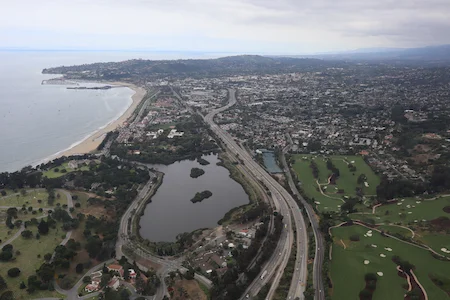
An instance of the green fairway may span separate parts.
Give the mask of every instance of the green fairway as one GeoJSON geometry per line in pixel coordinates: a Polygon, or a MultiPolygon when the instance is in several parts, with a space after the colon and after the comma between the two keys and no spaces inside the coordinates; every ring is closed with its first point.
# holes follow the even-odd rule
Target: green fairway
{"type": "Polygon", "coordinates": [[[379,185],[380,179],[365,162],[361,156],[331,156],[329,157],[334,165],[339,171],[340,175],[335,184],[328,184],[328,179],[332,173],[328,168],[326,164],[328,157],[306,154],[293,155],[295,161],[293,168],[297,175],[302,187],[307,195],[312,198],[320,211],[339,211],[340,207],[343,203],[344,196],[355,196],[357,187],[361,188],[365,196],[372,196],[376,194],[376,187],[379,185]],[[319,171],[318,179],[314,178],[310,165],[313,160],[316,164],[319,171]],[[362,174],[366,175],[367,179],[367,184],[357,184],[358,177],[362,174]],[[349,164],[352,164],[356,169],[354,172],[349,169],[349,164]]]}
{"type": "Polygon", "coordinates": [[[427,245],[435,251],[440,254],[446,256],[450,258],[450,253],[446,253],[443,249],[444,248],[448,251],[450,251],[450,236],[446,234],[440,233],[422,233],[420,237],[417,237],[417,240],[427,245]]]}
{"type": "Polygon", "coordinates": [[[56,192],[56,198],[52,206],[48,205],[48,196],[49,196],[48,192],[42,189],[29,189],[31,190],[26,190],[26,194],[18,193],[3,197],[0,197],[0,206],[20,207],[25,204],[27,208],[31,205],[34,209],[42,207],[42,208],[55,206],[58,202],[62,205],[67,203],[66,197],[61,193],[58,199],[58,195],[57,197],[58,192],[56,192]]]}
{"type": "Polygon", "coordinates": [[[397,255],[415,265],[415,273],[428,294],[429,299],[450,299],[448,295],[431,281],[429,274],[436,274],[440,277],[450,280],[450,262],[441,261],[433,258],[429,251],[413,246],[391,238],[381,236],[378,232],[373,231],[371,237],[365,235],[369,230],[361,226],[354,225],[345,227],[336,228],[331,231],[334,239],[331,266],[331,275],[333,283],[333,290],[332,299],[358,299],[358,294],[365,287],[364,276],[367,272],[377,273],[382,271],[383,275],[378,277],[377,287],[374,295],[373,300],[396,299],[402,299],[405,291],[402,287],[407,281],[397,275],[396,265],[392,260],[392,255],[397,255]],[[350,235],[358,234],[361,239],[357,242],[350,242],[350,235]],[[340,239],[346,244],[347,250],[342,245],[340,239]],[[370,263],[364,264],[365,259],[370,263]],[[387,257],[380,257],[381,253],[387,257]],[[392,251],[385,250],[390,247],[392,251]],[[371,246],[376,244],[376,248],[371,246]]]}
{"type": "Polygon", "coordinates": [[[414,235],[412,233],[410,230],[400,227],[392,225],[380,225],[382,226],[378,226],[377,229],[381,230],[387,233],[392,235],[399,234],[403,236],[403,237],[410,238],[414,235]]]}
{"type": "Polygon", "coordinates": [[[84,165],[78,168],[73,169],[69,167],[68,162],[66,162],[61,165],[56,167],[55,167],[43,172],[43,176],[47,177],[48,178],[56,178],[75,171],[85,171],[89,170],[89,166],[84,165]]]}
{"type": "Polygon", "coordinates": [[[422,199],[414,198],[408,198],[402,199],[395,203],[381,206],[376,209],[376,216],[380,218],[376,221],[391,223],[413,224],[424,220],[427,221],[435,219],[441,216],[450,217],[450,214],[443,211],[443,207],[450,206],[450,197],[442,197],[435,200],[422,201],[422,199]]]}
{"type": "MultiPolygon", "coordinates": [[[[34,238],[26,239],[20,236],[11,243],[13,246],[13,251],[15,259],[7,262],[0,262],[0,272],[3,277],[6,280],[9,290],[13,291],[16,299],[27,299],[47,297],[61,297],[57,292],[43,291],[37,291],[31,295],[28,294],[25,289],[19,289],[20,282],[23,281],[27,284],[27,279],[30,275],[34,275],[37,268],[39,268],[44,261],[44,255],[47,253],[53,253],[54,249],[62,240],[62,236],[66,233],[60,229],[51,229],[47,235],[41,235],[39,239],[34,238]],[[21,271],[20,275],[14,279],[7,276],[7,271],[14,267],[18,267],[21,271]]],[[[38,231],[36,226],[30,226],[28,229],[35,235],[38,231]]],[[[60,227],[59,223],[56,228],[60,227]]]]}

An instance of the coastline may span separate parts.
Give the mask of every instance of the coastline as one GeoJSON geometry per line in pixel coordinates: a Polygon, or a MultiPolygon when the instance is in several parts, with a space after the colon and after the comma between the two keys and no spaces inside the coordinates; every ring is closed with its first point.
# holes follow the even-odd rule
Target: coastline
{"type": "Polygon", "coordinates": [[[124,87],[127,87],[131,89],[135,92],[132,96],[132,103],[121,116],[105,125],[104,127],[100,128],[96,131],[78,143],[45,159],[45,161],[49,161],[63,156],[69,156],[73,155],[86,154],[90,152],[95,151],[100,144],[103,140],[107,133],[114,130],[124,124],[130,117],[143,99],[146,93],[145,89],[132,84],[119,82],[111,83],[112,84],[118,84],[124,87]]]}

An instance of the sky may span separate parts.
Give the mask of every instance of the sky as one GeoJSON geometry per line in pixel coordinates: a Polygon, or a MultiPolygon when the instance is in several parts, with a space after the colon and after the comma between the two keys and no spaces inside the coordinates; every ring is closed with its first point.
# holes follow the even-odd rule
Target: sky
{"type": "Polygon", "coordinates": [[[307,54],[342,51],[364,48],[405,47],[418,47],[431,45],[450,44],[450,0],[236,0],[9,0],[2,0],[0,15],[0,48],[59,49],[179,51],[227,52],[273,54],[307,54]]]}

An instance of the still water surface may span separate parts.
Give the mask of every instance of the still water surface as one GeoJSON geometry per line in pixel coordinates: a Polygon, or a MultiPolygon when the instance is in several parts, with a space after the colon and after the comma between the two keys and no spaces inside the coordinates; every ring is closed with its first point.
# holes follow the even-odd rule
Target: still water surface
{"type": "Polygon", "coordinates": [[[203,167],[196,161],[184,160],[167,166],[161,165],[153,166],[158,170],[164,173],[163,183],[153,197],[152,202],[148,204],[140,221],[141,229],[141,236],[152,241],[174,241],[179,233],[188,232],[201,228],[216,226],[218,221],[232,208],[249,203],[249,199],[242,186],[229,177],[229,171],[225,168],[215,164],[220,161],[216,155],[211,154],[202,157],[211,163],[203,167]],[[189,200],[197,193],[209,189],[213,195],[209,198],[197,203],[193,203],[189,200]],[[190,178],[190,170],[195,167],[203,169],[205,174],[197,178],[190,178]]]}

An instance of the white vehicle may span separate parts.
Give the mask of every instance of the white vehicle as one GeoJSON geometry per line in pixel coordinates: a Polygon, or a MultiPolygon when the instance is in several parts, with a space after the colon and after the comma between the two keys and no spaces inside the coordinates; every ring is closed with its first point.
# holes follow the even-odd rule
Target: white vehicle
{"type": "Polygon", "coordinates": [[[261,278],[260,276],[261,280],[263,280],[267,274],[267,270],[265,270],[261,276],[261,278]]]}

